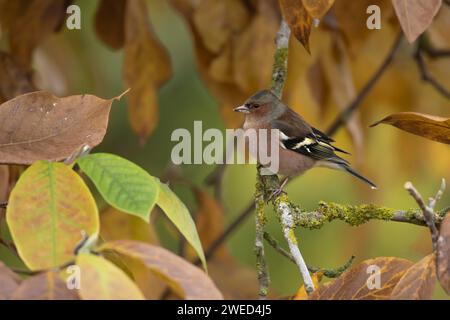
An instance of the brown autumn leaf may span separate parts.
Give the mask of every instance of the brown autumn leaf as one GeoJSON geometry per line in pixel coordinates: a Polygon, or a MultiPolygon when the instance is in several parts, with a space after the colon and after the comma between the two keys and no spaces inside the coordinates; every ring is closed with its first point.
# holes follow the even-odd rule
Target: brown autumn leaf
{"type": "Polygon", "coordinates": [[[403,275],[400,280],[395,286],[390,297],[391,300],[420,300],[431,299],[436,282],[435,261],[435,254],[432,253],[410,267],[403,275]]]}
{"type": "Polygon", "coordinates": [[[15,97],[21,94],[31,92],[36,90],[32,80],[31,72],[26,69],[22,67],[17,63],[15,58],[6,52],[0,51],[0,104],[15,97]]]}
{"type": "Polygon", "coordinates": [[[0,28],[2,32],[8,32],[11,27],[15,21],[26,9],[32,1],[26,0],[18,0],[14,1],[6,0],[0,0],[0,28]]]}
{"type": "Polygon", "coordinates": [[[307,51],[310,52],[309,43],[309,39],[311,31],[312,25],[312,19],[302,2],[302,0],[279,0],[282,14],[296,38],[300,41],[307,51]]]}
{"type": "Polygon", "coordinates": [[[121,98],[120,96],[107,100],[99,98],[93,95],[77,95],[60,98],[46,91],[38,91],[19,96],[0,105],[0,163],[19,164],[31,164],[38,160],[58,161],[66,158],[85,144],[94,147],[102,141],[107,129],[109,114],[112,102],[121,98]]]}
{"type": "Polygon", "coordinates": [[[122,48],[125,42],[124,27],[126,0],[102,0],[97,9],[95,16],[95,28],[97,36],[107,45],[114,50],[117,50],[122,48]]]}
{"type": "Polygon", "coordinates": [[[321,19],[329,10],[333,5],[335,0],[302,0],[303,5],[309,14],[312,18],[321,19]]]}
{"type": "Polygon", "coordinates": [[[105,242],[98,250],[113,250],[120,254],[130,258],[136,259],[142,263],[167,283],[176,294],[181,297],[188,300],[193,299],[223,299],[222,295],[209,277],[204,271],[169,251],[161,247],[135,241],[125,240],[117,240],[119,241],[105,242]]]}
{"type": "Polygon", "coordinates": [[[393,6],[401,26],[408,42],[412,43],[429,27],[442,4],[442,0],[392,0],[393,6]]]}
{"type": "Polygon", "coordinates": [[[20,280],[18,276],[8,268],[0,261],[0,300],[5,300],[9,299],[16,289],[18,288],[20,280]]]}
{"type": "MultiPolygon", "coordinates": [[[[357,93],[351,68],[351,64],[349,54],[342,37],[337,36],[332,39],[329,50],[323,56],[325,76],[326,76],[334,102],[339,110],[345,110],[354,99],[357,93]]],[[[364,150],[363,131],[359,112],[357,110],[346,123],[346,128],[350,135],[355,149],[357,158],[361,160],[364,150]]]]}
{"type": "Polygon", "coordinates": [[[392,114],[373,124],[369,127],[374,127],[381,123],[392,125],[400,129],[416,135],[418,135],[431,140],[443,143],[450,144],[450,119],[437,116],[424,114],[415,112],[401,112],[399,113],[392,114]]]}
{"type": "Polygon", "coordinates": [[[403,275],[413,263],[407,260],[393,257],[380,257],[378,258],[366,260],[346,271],[339,277],[323,285],[317,289],[310,295],[309,299],[314,300],[378,300],[389,299],[392,291],[403,275]],[[368,266],[374,265],[380,268],[380,289],[368,289],[367,282],[371,275],[368,271],[368,266]]]}
{"type": "MultiPolygon", "coordinates": [[[[330,94],[330,86],[326,78],[324,64],[320,56],[313,64],[309,66],[306,72],[306,77],[308,86],[312,96],[319,110],[323,111],[326,107],[330,94]]],[[[321,114],[323,115],[322,111],[321,114]]]]}
{"type": "Polygon", "coordinates": [[[157,91],[160,86],[170,78],[171,72],[170,60],[168,54],[164,48],[153,33],[148,16],[148,11],[145,1],[141,0],[136,0],[132,1],[127,1],[125,15],[125,41],[124,58],[123,75],[126,86],[130,88],[128,112],[132,129],[140,138],[143,143],[156,127],[158,120],[158,104],[157,91]]]}
{"type": "Polygon", "coordinates": [[[68,289],[66,284],[60,277],[58,273],[52,271],[48,271],[30,277],[24,280],[15,291],[11,297],[14,300],[78,300],[77,291],[68,289]]]}
{"type": "Polygon", "coordinates": [[[30,66],[34,49],[50,34],[57,31],[61,27],[65,20],[66,14],[66,9],[71,0],[33,0],[19,16],[14,19],[10,28],[10,44],[11,52],[17,59],[20,64],[26,67],[30,66]]]}
{"type": "Polygon", "coordinates": [[[440,234],[439,239],[437,245],[437,257],[436,261],[437,267],[437,275],[440,283],[445,292],[450,295],[450,215],[448,212],[441,224],[440,229],[440,234]]]}

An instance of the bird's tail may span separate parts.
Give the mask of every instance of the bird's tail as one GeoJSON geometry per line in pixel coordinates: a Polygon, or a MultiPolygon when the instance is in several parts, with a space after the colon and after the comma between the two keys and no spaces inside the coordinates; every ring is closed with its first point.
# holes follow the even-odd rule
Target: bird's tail
{"type": "Polygon", "coordinates": [[[368,179],[364,177],[357,172],[348,165],[344,165],[345,164],[341,165],[342,170],[343,169],[347,172],[359,179],[371,186],[372,189],[377,189],[377,186],[372,182],[368,179]]]}

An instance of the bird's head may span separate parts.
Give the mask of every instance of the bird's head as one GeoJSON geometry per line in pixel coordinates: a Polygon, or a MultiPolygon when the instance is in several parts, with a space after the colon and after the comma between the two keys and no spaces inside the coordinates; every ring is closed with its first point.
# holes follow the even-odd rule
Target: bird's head
{"type": "Polygon", "coordinates": [[[261,90],[255,94],[250,97],[244,104],[234,109],[235,112],[241,112],[249,116],[261,118],[265,118],[269,117],[278,111],[283,105],[281,101],[269,90],[261,90]]]}

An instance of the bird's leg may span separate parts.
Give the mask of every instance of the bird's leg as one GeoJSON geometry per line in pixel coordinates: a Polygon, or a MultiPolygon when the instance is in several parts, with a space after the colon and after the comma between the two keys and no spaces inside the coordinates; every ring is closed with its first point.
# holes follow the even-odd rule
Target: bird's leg
{"type": "Polygon", "coordinates": [[[279,196],[281,193],[285,193],[285,191],[283,189],[287,183],[289,179],[289,177],[286,177],[282,182],[279,188],[275,189],[269,197],[267,201],[269,201],[274,198],[279,196]]]}

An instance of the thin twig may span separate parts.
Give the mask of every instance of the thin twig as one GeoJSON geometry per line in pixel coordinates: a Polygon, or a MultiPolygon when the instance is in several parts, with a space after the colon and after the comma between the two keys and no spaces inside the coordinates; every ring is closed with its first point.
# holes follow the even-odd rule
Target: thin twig
{"type": "Polygon", "coordinates": [[[0,202],[0,209],[6,209],[8,204],[8,202],[0,202]]]}
{"type": "Polygon", "coordinates": [[[403,34],[401,31],[396,38],[388,54],[380,66],[374,74],[364,86],[352,102],[339,114],[326,131],[327,135],[331,136],[335,134],[341,126],[342,126],[349,120],[352,115],[362,103],[371,90],[391,64],[393,60],[396,53],[397,53],[403,38],[403,34]]]}
{"type": "Polygon", "coordinates": [[[437,242],[439,237],[439,233],[438,229],[436,225],[434,209],[436,203],[442,195],[445,189],[445,180],[442,180],[441,186],[439,190],[434,198],[430,198],[428,206],[424,201],[421,195],[411,182],[406,182],[404,186],[405,188],[414,199],[422,211],[424,217],[429,228],[431,233],[432,239],[433,250],[435,251],[437,247],[437,242]]]}
{"type": "Polygon", "coordinates": [[[436,79],[433,77],[429,71],[422,53],[422,47],[419,39],[419,44],[414,54],[414,58],[418,67],[422,80],[427,82],[437,91],[442,95],[447,98],[450,99],[450,91],[436,79]]]}
{"type": "MultiPolygon", "coordinates": [[[[317,267],[313,267],[308,265],[307,267],[310,273],[323,272],[324,275],[329,278],[335,278],[339,276],[346,270],[347,270],[352,263],[356,256],[351,256],[349,260],[342,266],[338,268],[334,269],[326,269],[317,267]]],[[[274,249],[283,256],[290,260],[291,262],[295,263],[293,256],[287,251],[268,233],[264,231],[264,238],[268,243],[274,249]]]]}

